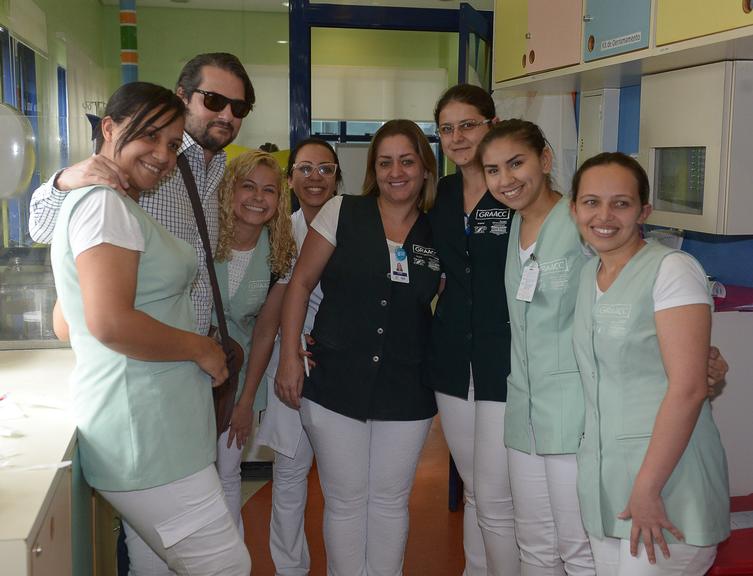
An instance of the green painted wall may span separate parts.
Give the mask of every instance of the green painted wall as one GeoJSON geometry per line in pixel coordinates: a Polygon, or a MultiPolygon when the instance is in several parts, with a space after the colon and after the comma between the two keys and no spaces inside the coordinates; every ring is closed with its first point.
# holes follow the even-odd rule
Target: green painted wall
{"type": "Polygon", "coordinates": [[[455,38],[455,47],[457,47],[457,34],[430,32],[391,31],[314,28],[312,32],[312,63],[316,65],[332,65],[365,66],[427,69],[436,68],[445,68],[449,65],[447,49],[451,37],[455,38]]]}
{"type": "MultiPolygon", "coordinates": [[[[281,13],[198,10],[138,7],[139,79],[173,86],[183,64],[197,53],[213,51],[227,51],[235,54],[246,64],[288,65],[288,44],[279,44],[277,40],[288,40],[288,14],[281,13]]],[[[447,68],[449,80],[452,84],[457,76],[457,34],[339,29],[313,29],[312,34],[312,63],[318,65],[376,66],[414,68],[447,68]]],[[[117,7],[103,7],[104,55],[109,87],[113,90],[120,82],[119,59],[118,12],[117,7]]]]}
{"type": "MultiPolygon", "coordinates": [[[[278,44],[276,40],[288,40],[287,14],[162,8],[141,8],[137,9],[139,56],[139,80],[154,82],[173,87],[180,71],[185,62],[198,53],[223,51],[236,54],[245,64],[288,64],[288,44],[278,44]]],[[[104,7],[104,27],[105,35],[104,54],[108,72],[108,82],[112,90],[120,84],[118,16],[117,7],[104,7]]]]}

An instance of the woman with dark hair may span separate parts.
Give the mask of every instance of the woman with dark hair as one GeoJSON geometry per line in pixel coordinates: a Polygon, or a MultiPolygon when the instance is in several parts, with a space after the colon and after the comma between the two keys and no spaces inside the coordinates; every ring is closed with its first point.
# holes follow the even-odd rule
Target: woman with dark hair
{"type": "Polygon", "coordinates": [[[507,459],[502,437],[505,416],[506,382],[510,367],[509,353],[510,341],[509,315],[503,293],[505,262],[512,212],[488,191],[481,164],[477,156],[477,147],[496,121],[494,100],[483,88],[467,84],[450,87],[442,96],[434,109],[442,151],[457,166],[457,173],[440,179],[436,203],[429,215],[443,274],[443,281],[432,326],[432,336],[429,356],[430,386],[434,389],[443,432],[464,486],[463,536],[465,557],[465,576],[517,576],[519,572],[519,553],[515,538],[513,507],[507,469],[507,459]]]}
{"type": "Polygon", "coordinates": [[[643,239],[640,228],[650,213],[648,177],[636,160],[620,153],[603,153],[585,161],[574,176],[571,211],[583,239],[598,255],[585,265],[581,274],[574,321],[573,340],[586,401],[585,433],[578,452],[578,491],[584,523],[590,537],[597,573],[609,576],[621,574],[702,576],[710,569],[716,554],[716,545],[729,535],[729,500],[726,458],[707,398],[707,365],[711,327],[711,301],[704,270],[690,255],[643,239]]]}
{"type": "MultiPolygon", "coordinates": [[[[308,436],[304,433],[299,412],[283,404],[274,392],[274,378],[279,358],[279,340],[277,340],[266,374],[267,388],[267,407],[255,443],[268,446],[275,451],[272,490],[272,508],[270,522],[270,549],[276,572],[280,576],[298,576],[308,574],[310,566],[309,551],[304,529],[304,516],[307,498],[307,478],[313,462],[313,451],[308,436]]],[[[323,205],[335,195],[342,178],[337,154],[328,142],[315,138],[308,138],[298,143],[289,155],[287,167],[288,185],[298,200],[300,207],[291,217],[295,241],[299,253],[311,224],[323,205]]],[[[311,333],[322,296],[321,287],[318,283],[309,297],[303,331],[307,335],[311,333]]]]}
{"type": "MultiPolygon", "coordinates": [[[[573,320],[580,273],[590,255],[572,221],[569,198],[554,190],[551,183],[552,152],[540,127],[525,120],[511,119],[498,123],[478,146],[489,190],[503,203],[515,211],[506,259],[505,286],[512,330],[511,369],[507,389],[508,409],[504,431],[515,514],[516,533],[521,551],[522,573],[526,575],[548,575],[552,574],[589,575],[596,571],[589,541],[581,519],[576,482],[578,467],[575,454],[583,439],[585,413],[581,377],[573,349],[573,320]]],[[[709,367],[709,381],[715,372],[709,367]]],[[[590,494],[599,496],[598,488],[590,494]]]]}
{"type": "Polygon", "coordinates": [[[479,152],[489,190],[497,199],[515,212],[511,228],[505,268],[505,287],[512,331],[511,369],[507,384],[507,409],[504,431],[515,516],[515,525],[524,575],[584,575],[595,574],[589,542],[581,521],[575,484],[577,472],[575,456],[583,430],[583,400],[579,375],[572,349],[572,319],[579,271],[588,258],[570,218],[568,198],[551,187],[552,151],[538,126],[525,120],[511,119],[499,122],[481,142],[479,152]]]}
{"type": "Polygon", "coordinates": [[[166,89],[149,83],[130,83],[115,92],[106,107],[97,138],[97,153],[128,175],[130,186],[126,197],[105,186],[89,186],[68,193],[57,220],[52,247],[52,261],[61,308],[77,362],[72,378],[72,394],[83,473],[88,483],[116,508],[124,519],[133,574],[249,575],[251,561],[226,506],[215,466],[215,428],[210,387],[227,379],[224,352],[211,338],[194,333],[195,315],[188,293],[197,268],[195,250],[162,227],[137,204],[142,191],[151,189],[174,168],[182,137],[185,107],[182,100],[166,89]]]}
{"type": "Polygon", "coordinates": [[[320,211],[312,223],[288,287],[283,310],[280,363],[276,378],[277,393],[287,405],[301,409],[301,418],[316,455],[325,502],[324,534],[329,573],[333,576],[401,575],[408,529],[408,501],[418,460],[436,408],[433,394],[424,382],[425,361],[431,322],[431,302],[436,292],[440,272],[426,211],[434,204],[437,165],[427,140],[416,124],[407,120],[391,120],[378,129],[369,148],[363,196],[335,196],[320,211]],[[299,349],[309,296],[321,278],[323,298],[314,323],[312,352],[316,364],[305,379],[299,349]]]}

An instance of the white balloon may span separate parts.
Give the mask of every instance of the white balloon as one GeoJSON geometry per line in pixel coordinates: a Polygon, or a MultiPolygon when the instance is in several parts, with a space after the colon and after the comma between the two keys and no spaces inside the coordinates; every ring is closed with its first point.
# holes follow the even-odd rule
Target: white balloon
{"type": "Polygon", "coordinates": [[[28,119],[13,107],[0,103],[0,199],[12,198],[25,192],[30,182],[33,173],[35,162],[35,139],[32,127],[28,119]]]}

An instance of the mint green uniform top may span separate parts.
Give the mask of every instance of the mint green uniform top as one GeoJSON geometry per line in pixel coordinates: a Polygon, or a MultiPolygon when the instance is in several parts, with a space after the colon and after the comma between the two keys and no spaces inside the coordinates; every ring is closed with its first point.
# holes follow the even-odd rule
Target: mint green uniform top
{"type": "Polygon", "coordinates": [[[576,453],[583,429],[583,395],[572,346],[572,324],[579,272],[587,259],[569,211],[570,198],[563,196],[551,210],[539,231],[533,256],[539,265],[539,277],[531,303],[515,299],[524,269],[519,256],[521,216],[517,212],[513,219],[505,271],[505,283],[512,335],[511,358],[511,372],[508,380],[504,438],[506,446],[528,453],[532,452],[529,423],[534,430],[536,454],[555,454],[576,453]]]}
{"type": "MultiPolygon", "coordinates": [[[[240,284],[232,298],[228,298],[229,292],[228,262],[216,262],[215,266],[228,328],[229,335],[240,344],[244,351],[244,362],[240,373],[236,401],[241,397],[252,343],[252,332],[260,310],[266,299],[270,286],[270,273],[269,258],[270,250],[268,230],[265,225],[262,231],[240,284]]],[[[252,409],[256,411],[266,409],[267,397],[266,386],[259,386],[252,409]]]]}
{"type": "MultiPolygon", "coordinates": [[[[654,313],[653,287],[663,258],[673,251],[653,241],[643,247],[628,263],[608,290],[596,301],[596,275],[600,259],[595,258],[583,268],[575,316],[574,343],[583,383],[586,402],[585,434],[578,455],[578,490],[584,526],[590,535],[601,538],[605,536],[630,539],[631,521],[616,518],[627,505],[634,481],[645,456],[658,410],[667,390],[668,384],[657,337],[654,313]]],[[[661,493],[668,519],[685,535],[685,543],[698,546],[714,545],[729,535],[729,501],[726,459],[717,428],[713,422],[709,402],[705,401],[687,447],[661,493]]],[[[664,535],[671,544],[677,541],[665,530],[664,535]]]]}
{"type": "MultiPolygon", "coordinates": [[[[85,320],[78,275],[68,237],[68,222],[79,201],[97,187],[87,187],[70,192],[61,207],[53,237],[51,255],[58,297],[70,329],[70,341],[77,359],[71,382],[74,415],[76,420],[83,473],[88,483],[95,488],[108,491],[133,491],[162,485],[190,475],[210,465],[215,459],[216,438],[210,379],[194,362],[150,362],[135,360],[105,346],[89,332],[85,320]]],[[[197,270],[196,253],[193,247],[172,235],[130,198],[124,197],[123,202],[139,223],[145,242],[144,252],[140,254],[134,308],[161,322],[182,330],[194,331],[195,319],[189,291],[197,270]]]]}

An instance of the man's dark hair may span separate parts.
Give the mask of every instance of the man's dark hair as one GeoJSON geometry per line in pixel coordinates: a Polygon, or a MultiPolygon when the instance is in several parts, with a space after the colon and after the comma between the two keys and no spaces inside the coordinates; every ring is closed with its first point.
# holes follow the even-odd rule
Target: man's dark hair
{"type": "Polygon", "coordinates": [[[245,100],[252,110],[255,102],[255,93],[250,79],[239,59],[233,54],[220,52],[200,54],[191,59],[183,68],[176,84],[176,92],[182,87],[185,98],[189,99],[199,86],[202,80],[202,68],[206,66],[216,67],[229,72],[237,77],[242,81],[244,88],[245,100]]]}

